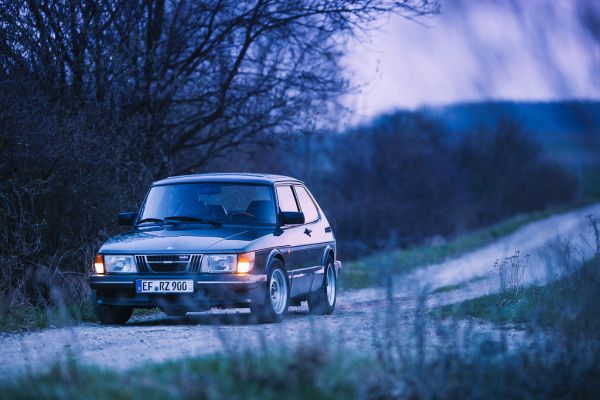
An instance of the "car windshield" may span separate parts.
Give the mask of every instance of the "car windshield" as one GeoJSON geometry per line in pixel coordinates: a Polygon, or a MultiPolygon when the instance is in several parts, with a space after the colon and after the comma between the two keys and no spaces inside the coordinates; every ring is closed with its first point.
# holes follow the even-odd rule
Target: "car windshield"
{"type": "Polygon", "coordinates": [[[272,187],[265,185],[226,183],[187,183],[183,184],[162,185],[152,187],[147,196],[138,224],[162,222],[166,221],[189,222],[208,222],[226,224],[272,225],[276,223],[275,201],[272,187]]]}

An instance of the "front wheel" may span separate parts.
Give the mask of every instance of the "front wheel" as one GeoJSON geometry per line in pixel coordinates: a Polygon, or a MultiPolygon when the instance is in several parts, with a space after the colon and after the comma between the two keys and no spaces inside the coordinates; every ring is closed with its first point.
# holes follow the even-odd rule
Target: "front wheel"
{"type": "Polygon", "coordinates": [[[311,294],[308,299],[308,303],[309,311],[314,314],[329,315],[333,313],[336,304],[337,288],[337,279],[333,263],[333,262],[330,258],[325,269],[324,278],[321,287],[316,292],[311,294]]]}
{"type": "Polygon", "coordinates": [[[264,304],[251,304],[251,313],[256,316],[259,322],[281,322],[288,308],[289,298],[289,290],[288,281],[282,263],[277,260],[274,263],[267,281],[266,293],[264,301],[264,304]]]}
{"type": "Polygon", "coordinates": [[[105,325],[120,324],[124,324],[128,321],[131,316],[133,312],[133,307],[117,306],[113,306],[98,304],[95,291],[92,298],[96,315],[100,323],[105,325]]]}

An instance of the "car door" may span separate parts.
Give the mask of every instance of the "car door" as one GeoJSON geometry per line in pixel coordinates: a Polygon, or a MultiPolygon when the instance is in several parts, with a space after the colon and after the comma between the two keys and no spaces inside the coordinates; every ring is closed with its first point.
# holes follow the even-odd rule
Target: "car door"
{"type": "Polygon", "coordinates": [[[322,282],[323,264],[323,257],[326,246],[330,243],[329,234],[325,228],[326,222],[322,215],[320,215],[318,208],[314,200],[304,185],[295,184],[294,190],[300,209],[305,214],[305,223],[302,225],[301,230],[303,235],[301,252],[303,266],[302,273],[306,274],[306,282],[310,285],[306,289],[307,292],[311,290],[311,286],[316,287],[312,282],[316,279],[320,281],[316,286],[322,282]]]}
{"type": "MultiPolygon", "coordinates": [[[[312,274],[305,269],[307,263],[305,247],[310,244],[310,237],[304,233],[304,224],[297,225],[287,225],[282,227],[283,230],[281,239],[287,246],[281,250],[285,253],[284,256],[291,284],[290,293],[290,297],[296,297],[307,293],[310,289],[312,282],[312,274]]],[[[300,209],[292,184],[278,184],[276,187],[276,193],[279,209],[279,211],[284,212],[292,211],[297,213],[300,209]]]]}

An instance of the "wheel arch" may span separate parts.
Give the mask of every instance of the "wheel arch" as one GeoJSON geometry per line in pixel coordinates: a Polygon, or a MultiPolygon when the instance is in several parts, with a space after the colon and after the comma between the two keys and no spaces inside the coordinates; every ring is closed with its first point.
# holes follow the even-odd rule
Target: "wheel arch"
{"type": "Polygon", "coordinates": [[[280,250],[276,249],[272,249],[268,255],[265,263],[263,267],[263,271],[266,275],[269,271],[269,269],[273,261],[276,259],[282,262],[282,263],[285,267],[285,263],[284,258],[280,250]]]}
{"type": "Polygon", "coordinates": [[[330,256],[333,262],[335,262],[335,251],[332,246],[328,244],[325,248],[321,259],[321,264],[322,266],[326,266],[327,261],[330,256]]]}

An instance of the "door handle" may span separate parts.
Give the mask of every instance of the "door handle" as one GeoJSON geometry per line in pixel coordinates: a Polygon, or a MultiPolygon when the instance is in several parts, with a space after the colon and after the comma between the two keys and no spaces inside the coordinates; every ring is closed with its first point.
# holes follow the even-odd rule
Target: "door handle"
{"type": "Polygon", "coordinates": [[[309,230],[307,227],[304,232],[304,234],[309,235],[307,236],[311,237],[312,230],[309,230]]]}
{"type": "Polygon", "coordinates": [[[329,233],[333,231],[332,230],[331,227],[325,227],[325,233],[329,233]]]}

